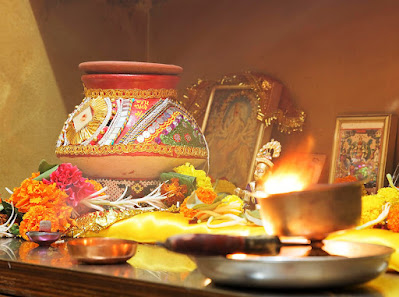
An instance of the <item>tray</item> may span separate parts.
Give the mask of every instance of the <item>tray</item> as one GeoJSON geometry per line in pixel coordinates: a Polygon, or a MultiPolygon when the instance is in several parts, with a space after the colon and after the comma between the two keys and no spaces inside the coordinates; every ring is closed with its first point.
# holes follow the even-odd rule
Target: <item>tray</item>
{"type": "Polygon", "coordinates": [[[214,283],[233,286],[280,288],[315,288],[338,287],[360,284],[373,279],[386,271],[389,259],[394,250],[389,247],[372,244],[325,240],[323,250],[334,256],[319,256],[301,257],[306,251],[307,247],[296,247],[282,248],[281,253],[277,256],[241,255],[233,255],[226,257],[216,256],[194,257],[200,272],[211,279],[214,283]],[[235,259],[241,256],[246,259],[235,259]]]}

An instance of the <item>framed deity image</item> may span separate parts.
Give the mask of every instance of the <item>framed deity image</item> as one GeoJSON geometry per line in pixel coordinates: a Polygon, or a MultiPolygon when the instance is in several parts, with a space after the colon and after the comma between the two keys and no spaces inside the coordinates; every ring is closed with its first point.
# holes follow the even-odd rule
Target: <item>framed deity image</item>
{"type": "Polygon", "coordinates": [[[220,80],[198,79],[198,82],[187,88],[183,98],[179,103],[187,109],[195,119],[204,134],[208,144],[209,152],[209,167],[205,168],[210,176],[214,179],[220,179],[225,178],[240,188],[245,188],[249,182],[253,180],[257,153],[262,146],[271,140],[273,125],[282,133],[289,133],[302,130],[306,115],[302,110],[298,109],[293,102],[287,89],[278,81],[265,74],[249,72],[224,75],[220,80]]]}
{"type": "Polygon", "coordinates": [[[214,178],[225,178],[232,182],[239,187],[243,187],[253,179],[252,175],[254,170],[256,155],[260,148],[265,135],[265,124],[257,119],[258,107],[259,102],[255,93],[249,86],[243,85],[218,85],[213,88],[210,94],[209,99],[202,126],[202,130],[206,138],[209,147],[210,163],[210,167],[209,174],[214,178]]]}
{"type": "Polygon", "coordinates": [[[384,114],[382,115],[352,116],[341,116],[337,117],[335,131],[331,162],[329,181],[330,183],[334,182],[337,178],[344,178],[348,176],[353,176],[365,183],[366,190],[370,194],[376,193],[379,188],[384,186],[386,179],[386,173],[390,173],[392,169],[393,156],[396,136],[396,132],[397,124],[396,117],[390,114],[384,114]]]}

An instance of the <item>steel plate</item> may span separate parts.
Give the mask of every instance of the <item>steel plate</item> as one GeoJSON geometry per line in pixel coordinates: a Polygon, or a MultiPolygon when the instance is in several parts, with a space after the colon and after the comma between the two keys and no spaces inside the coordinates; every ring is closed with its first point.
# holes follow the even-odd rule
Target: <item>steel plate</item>
{"type": "Polygon", "coordinates": [[[316,288],[339,287],[363,283],[373,279],[386,271],[389,259],[394,250],[389,247],[372,244],[325,240],[323,249],[332,256],[322,256],[300,257],[305,251],[306,247],[283,248],[279,256],[250,256],[246,259],[240,260],[227,257],[195,257],[198,268],[204,275],[212,279],[214,283],[235,286],[281,288],[316,288]]]}

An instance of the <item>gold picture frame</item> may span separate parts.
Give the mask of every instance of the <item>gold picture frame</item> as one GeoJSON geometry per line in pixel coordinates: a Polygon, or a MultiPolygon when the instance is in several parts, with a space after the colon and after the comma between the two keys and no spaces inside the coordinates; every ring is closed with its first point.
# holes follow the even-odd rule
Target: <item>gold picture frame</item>
{"type": "Polygon", "coordinates": [[[180,104],[188,110],[198,123],[208,142],[210,154],[210,162],[209,175],[215,179],[226,178],[237,186],[244,188],[253,178],[256,155],[261,146],[271,139],[272,126],[274,122],[281,133],[290,133],[302,130],[306,115],[302,110],[296,108],[290,97],[288,92],[281,83],[265,74],[259,73],[245,72],[236,74],[225,75],[219,80],[205,80],[199,79],[197,83],[187,88],[180,104]],[[221,141],[222,136],[229,138],[240,138],[238,146],[234,139],[225,142],[221,141]],[[237,119],[231,127],[227,125],[235,118],[237,119]],[[241,116],[241,130],[237,122],[241,116]],[[237,152],[231,156],[229,151],[237,152]],[[240,105],[235,107],[236,103],[240,105]]]}
{"type": "Polygon", "coordinates": [[[397,120],[395,116],[391,114],[383,114],[379,115],[358,115],[338,116],[336,122],[329,179],[330,184],[340,178],[344,178],[351,175],[365,182],[366,189],[369,194],[374,194],[380,188],[384,186],[385,178],[386,173],[391,172],[395,142],[397,124],[397,120]]]}

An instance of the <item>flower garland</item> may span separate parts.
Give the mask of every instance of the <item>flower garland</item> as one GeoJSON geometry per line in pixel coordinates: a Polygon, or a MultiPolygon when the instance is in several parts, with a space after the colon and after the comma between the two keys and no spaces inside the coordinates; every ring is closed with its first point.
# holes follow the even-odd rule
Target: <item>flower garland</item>
{"type": "Polygon", "coordinates": [[[132,198],[128,193],[128,187],[118,199],[111,201],[106,193],[107,187],[103,188],[98,182],[85,178],[77,167],[65,162],[59,165],[50,165],[46,163],[39,167],[40,172],[34,173],[30,177],[23,180],[20,186],[15,188],[11,191],[7,189],[11,194],[10,198],[4,201],[12,211],[3,227],[4,232],[0,232],[0,236],[12,236],[10,229],[17,227],[14,233],[29,241],[27,231],[39,231],[41,221],[49,221],[51,225],[51,232],[59,232],[70,235],[77,225],[75,218],[85,217],[88,212],[100,213],[110,213],[114,210],[119,211],[152,211],[157,210],[179,212],[192,223],[198,223],[205,222],[209,228],[216,228],[233,225],[250,223],[244,214],[243,201],[238,196],[232,195],[234,185],[227,181],[216,181],[213,188],[211,178],[202,170],[198,170],[192,165],[188,163],[174,168],[174,172],[166,173],[168,179],[152,192],[143,198],[132,198]],[[18,213],[21,219],[16,219],[18,213]]]}
{"type": "Polygon", "coordinates": [[[51,232],[65,232],[75,225],[75,221],[72,217],[73,212],[79,212],[81,213],[89,211],[81,207],[80,202],[88,196],[96,193],[101,186],[94,181],[82,177],[82,172],[76,167],[68,163],[64,163],[56,167],[52,167],[49,171],[47,179],[43,177],[40,180],[40,173],[33,173],[31,177],[24,180],[19,187],[14,188],[11,197],[6,201],[17,208],[17,210],[24,215],[19,225],[19,235],[28,240],[26,233],[29,231],[39,231],[41,221],[51,221],[51,232]]]}
{"type": "MultiPolygon", "coordinates": [[[[359,230],[361,229],[374,228],[387,229],[395,232],[399,232],[399,188],[395,187],[392,182],[392,178],[389,173],[387,176],[390,186],[379,189],[376,194],[369,195],[365,194],[363,189],[361,217],[359,226],[355,228],[359,230]]],[[[356,177],[348,176],[347,177],[336,179],[334,183],[345,182],[351,182],[356,181],[356,177]]]]}
{"type": "Polygon", "coordinates": [[[181,174],[195,177],[196,179],[196,186],[198,187],[209,188],[213,188],[211,180],[206,174],[203,170],[196,170],[194,166],[193,165],[189,163],[185,163],[185,164],[175,168],[174,169],[175,172],[181,174]]]}

